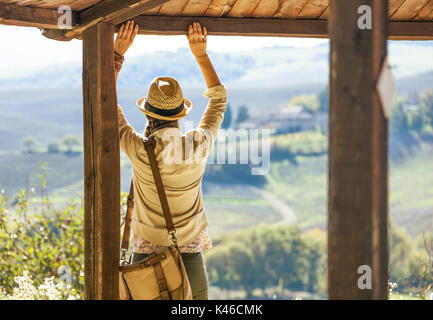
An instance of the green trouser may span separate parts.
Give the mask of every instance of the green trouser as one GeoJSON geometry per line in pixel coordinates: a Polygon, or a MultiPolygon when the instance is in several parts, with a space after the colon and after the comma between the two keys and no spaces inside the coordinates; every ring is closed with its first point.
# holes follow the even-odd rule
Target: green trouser
{"type": "MultiPolygon", "coordinates": [[[[182,258],[187,274],[190,284],[194,301],[195,300],[208,300],[208,284],[206,272],[201,251],[197,253],[181,253],[182,258]]],[[[147,254],[135,253],[134,251],[132,259],[132,263],[136,262],[147,257],[147,254]]]]}

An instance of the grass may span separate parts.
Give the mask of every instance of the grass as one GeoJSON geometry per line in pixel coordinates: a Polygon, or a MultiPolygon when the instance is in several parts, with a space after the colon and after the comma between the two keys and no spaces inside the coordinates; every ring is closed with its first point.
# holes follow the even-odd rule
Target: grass
{"type": "Polygon", "coordinates": [[[279,162],[272,162],[270,171],[267,177],[268,184],[265,188],[293,209],[297,217],[299,226],[306,227],[323,222],[326,218],[326,195],[327,191],[326,182],[326,154],[318,157],[297,157],[297,165],[286,160],[279,162]]]}
{"type": "MultiPolygon", "coordinates": [[[[421,143],[420,148],[404,159],[397,161],[390,161],[390,179],[389,186],[390,212],[392,220],[398,225],[403,227],[413,236],[430,229],[433,224],[433,160],[433,145],[428,143],[421,143]]],[[[287,161],[272,162],[270,171],[266,178],[268,182],[266,189],[293,209],[298,219],[299,227],[305,228],[319,227],[323,229],[326,225],[327,195],[327,155],[315,157],[297,157],[297,165],[287,161]]]]}
{"type": "Polygon", "coordinates": [[[407,294],[404,294],[396,292],[392,292],[389,298],[389,300],[423,300],[420,297],[407,294]]]}
{"type": "MultiPolygon", "coordinates": [[[[327,187],[327,155],[311,157],[298,156],[295,163],[285,160],[272,162],[270,172],[265,176],[267,183],[264,188],[292,208],[297,218],[297,222],[302,229],[316,228],[326,229],[327,187]]],[[[421,143],[419,147],[404,159],[390,162],[390,211],[392,219],[397,225],[402,226],[413,236],[427,230],[433,223],[433,144],[421,143]]],[[[38,162],[46,162],[47,186],[52,203],[60,203],[77,196],[79,191],[83,191],[83,155],[75,155],[38,153],[30,154],[3,152],[0,156],[0,190],[5,190],[6,195],[11,197],[21,188],[36,187],[36,197],[40,194],[38,173],[40,173],[38,162]]],[[[274,223],[281,219],[278,209],[262,197],[260,189],[242,183],[236,184],[224,184],[205,181],[202,188],[206,207],[212,227],[211,233],[218,234],[262,223],[274,223]]],[[[127,191],[129,187],[131,168],[128,160],[122,157],[122,190],[127,191]]],[[[306,136],[297,134],[292,137],[283,136],[275,138],[283,141],[298,142],[306,140],[306,136]]],[[[309,136],[317,140],[320,136],[309,136]]]]}
{"type": "Polygon", "coordinates": [[[395,163],[391,163],[390,170],[390,208],[391,214],[395,222],[399,225],[404,225],[409,233],[413,235],[430,230],[433,223],[433,163],[432,159],[433,151],[433,145],[422,144],[420,149],[414,157],[408,158],[402,162],[395,163]]]}
{"type": "Polygon", "coordinates": [[[271,204],[265,201],[248,203],[242,202],[236,202],[224,201],[224,198],[221,202],[205,201],[205,206],[209,222],[209,231],[212,237],[223,234],[227,234],[233,231],[254,227],[260,224],[272,224],[281,220],[281,215],[273,208],[271,204]]]}
{"type": "MultiPolygon", "coordinates": [[[[0,189],[5,190],[5,194],[9,197],[14,195],[18,192],[20,188],[30,188],[34,187],[38,195],[40,191],[40,179],[38,176],[41,172],[38,163],[46,163],[45,169],[47,176],[47,185],[50,191],[61,188],[68,188],[72,185],[83,179],[83,158],[81,154],[77,155],[56,154],[38,153],[32,154],[15,153],[11,153],[0,156],[0,189]]],[[[76,193],[70,195],[75,197],[76,193]]]]}
{"type": "MultiPolygon", "coordinates": [[[[319,294],[308,292],[294,292],[287,289],[282,290],[281,288],[271,287],[264,290],[258,289],[253,290],[252,295],[249,299],[255,300],[257,299],[264,300],[262,299],[269,300],[269,299],[276,300],[324,300],[327,298],[324,296],[319,294]]],[[[246,291],[242,290],[235,290],[233,289],[229,290],[210,285],[209,288],[209,300],[242,300],[247,299],[246,291]]]]}

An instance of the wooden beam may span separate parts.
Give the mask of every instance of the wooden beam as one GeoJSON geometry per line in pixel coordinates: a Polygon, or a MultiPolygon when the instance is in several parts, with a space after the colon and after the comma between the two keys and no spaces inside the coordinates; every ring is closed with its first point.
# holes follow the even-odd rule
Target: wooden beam
{"type": "Polygon", "coordinates": [[[375,88],[382,62],[387,54],[387,1],[379,0],[332,0],[330,11],[331,56],[330,85],[329,161],[328,208],[328,299],[387,299],[388,262],[387,249],[387,217],[388,207],[387,188],[388,184],[387,167],[388,142],[387,137],[387,123],[375,88]],[[370,5],[373,13],[373,29],[359,30],[357,23],[358,17],[357,10],[360,5],[370,5]],[[365,272],[359,274],[357,269],[362,266],[371,267],[372,289],[363,289],[358,287],[358,280],[365,272]]]}
{"type": "MultiPolygon", "coordinates": [[[[309,19],[254,18],[207,17],[163,16],[148,16],[139,14],[159,6],[170,0],[131,0],[121,1],[111,0],[102,2],[84,11],[80,15],[76,12],[72,11],[72,25],[77,27],[72,30],[58,30],[58,20],[61,14],[56,11],[58,10],[19,6],[10,4],[0,4],[0,24],[44,28],[43,35],[54,40],[66,41],[76,38],[81,39],[82,32],[101,21],[109,21],[115,25],[132,18],[140,24],[140,34],[174,35],[185,34],[186,27],[193,21],[199,21],[208,26],[210,35],[219,35],[302,37],[328,38],[327,19],[309,19]],[[82,24],[77,26],[80,19],[82,24]]],[[[389,26],[389,40],[433,40],[433,21],[390,21],[389,26]]]]}
{"type": "Polygon", "coordinates": [[[428,21],[423,22],[419,21],[401,22],[392,21],[388,23],[389,39],[394,40],[433,40],[433,21],[428,22],[428,21]]]}
{"type": "MultiPolygon", "coordinates": [[[[320,38],[328,38],[328,21],[325,19],[315,19],[311,20],[297,19],[257,18],[204,17],[164,16],[151,16],[141,15],[134,18],[134,21],[139,24],[139,34],[168,35],[181,35],[186,34],[187,26],[194,21],[198,21],[207,26],[209,35],[240,36],[266,36],[320,38]]],[[[433,40],[433,21],[413,21],[409,22],[389,22],[389,40],[433,40]]]]}
{"type": "MultiPolygon", "coordinates": [[[[0,24],[32,27],[45,28],[58,28],[58,21],[62,14],[57,11],[58,10],[41,8],[20,6],[11,4],[6,4],[0,3],[0,24]]],[[[76,26],[78,19],[77,13],[73,11],[72,14],[72,26],[76,26]]]]}
{"type": "Polygon", "coordinates": [[[87,9],[79,13],[79,17],[81,24],[79,27],[65,33],[66,38],[71,38],[75,37],[94,25],[102,21],[117,24],[121,23],[154,8],[159,6],[164,3],[171,0],[121,0],[123,1],[115,0],[104,0],[87,9]]]}
{"type": "Polygon", "coordinates": [[[133,19],[139,26],[139,34],[170,35],[181,35],[186,34],[188,27],[192,22],[197,21],[206,26],[210,35],[250,36],[269,36],[292,37],[306,37],[327,38],[327,20],[299,20],[279,19],[257,18],[238,18],[216,17],[195,17],[173,16],[151,16],[141,15],[133,19]]]}
{"type": "Polygon", "coordinates": [[[370,157],[372,165],[371,171],[371,187],[370,194],[372,198],[371,208],[372,230],[372,298],[376,300],[386,300],[389,298],[388,285],[389,276],[388,271],[389,264],[388,245],[388,229],[389,225],[388,216],[388,120],[385,116],[383,107],[376,86],[383,67],[383,64],[388,55],[387,41],[389,32],[388,11],[389,1],[373,0],[372,4],[373,16],[373,28],[372,33],[373,41],[372,46],[373,50],[372,55],[372,77],[374,88],[371,88],[372,103],[371,128],[371,148],[372,151],[370,157]]]}
{"type": "MultiPolygon", "coordinates": [[[[67,38],[65,35],[65,30],[57,29],[43,29],[42,31],[42,35],[47,38],[50,39],[60,41],[70,41],[74,38],[67,38]]],[[[77,36],[76,39],[78,39],[82,40],[82,38],[81,36],[77,36]]]]}
{"type": "Polygon", "coordinates": [[[85,293],[86,299],[118,299],[118,275],[120,240],[120,157],[117,112],[117,101],[115,83],[113,48],[114,24],[100,23],[85,31],[83,35],[83,87],[84,121],[84,184],[85,218],[84,228],[85,246],[85,293]]]}

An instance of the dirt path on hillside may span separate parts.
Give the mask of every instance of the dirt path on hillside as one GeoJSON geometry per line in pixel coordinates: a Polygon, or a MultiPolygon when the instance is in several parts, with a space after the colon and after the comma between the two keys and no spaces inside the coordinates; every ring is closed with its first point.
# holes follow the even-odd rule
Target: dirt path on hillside
{"type": "Polygon", "coordinates": [[[272,206],[283,216],[282,220],[272,225],[276,226],[285,225],[290,225],[295,223],[296,221],[296,216],[293,210],[286,204],[282,201],[277,198],[271,193],[267,191],[263,190],[260,190],[261,195],[262,193],[263,198],[271,202],[272,206]]]}

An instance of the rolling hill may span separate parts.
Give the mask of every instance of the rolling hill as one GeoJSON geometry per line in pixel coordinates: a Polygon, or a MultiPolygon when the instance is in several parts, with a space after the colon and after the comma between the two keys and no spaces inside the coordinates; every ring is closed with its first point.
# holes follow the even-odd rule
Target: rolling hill
{"type": "MultiPolygon", "coordinates": [[[[24,77],[5,77],[0,74],[0,150],[17,150],[23,136],[32,135],[40,142],[39,146],[44,147],[48,142],[59,139],[65,134],[69,133],[82,136],[82,128],[81,66],[77,64],[57,65],[32,72],[24,77]]],[[[210,53],[220,76],[229,89],[229,101],[234,113],[240,105],[247,105],[253,113],[280,107],[285,104],[295,95],[317,93],[325,87],[328,77],[329,49],[327,43],[312,48],[271,47],[247,51],[236,51],[228,53],[210,53]]],[[[144,129],[144,119],[134,106],[137,98],[145,95],[149,83],[155,76],[168,75],[176,77],[181,83],[185,95],[193,101],[194,106],[193,111],[187,119],[196,124],[206,104],[206,100],[202,95],[205,88],[201,73],[188,49],[180,49],[176,52],[159,52],[128,60],[119,78],[118,101],[124,108],[128,120],[139,130],[144,129]]],[[[389,48],[391,61],[397,80],[397,89],[400,94],[407,94],[433,86],[433,42],[406,42],[390,42],[389,48]]]]}

